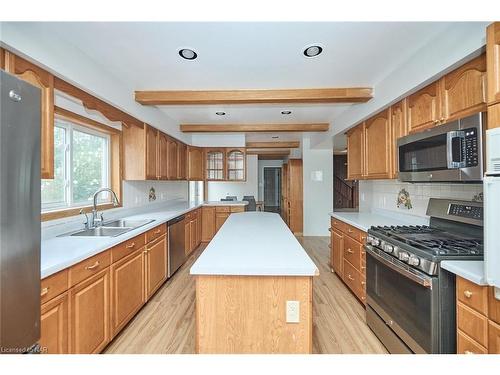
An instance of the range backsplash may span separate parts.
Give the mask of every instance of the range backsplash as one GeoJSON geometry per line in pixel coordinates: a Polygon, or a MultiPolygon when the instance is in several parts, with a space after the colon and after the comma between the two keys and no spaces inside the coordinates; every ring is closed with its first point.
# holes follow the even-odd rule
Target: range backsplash
{"type": "Polygon", "coordinates": [[[359,211],[368,211],[380,209],[411,215],[426,217],[426,211],[429,198],[446,198],[464,200],[471,200],[480,195],[483,191],[483,184],[456,184],[434,183],[406,183],[390,180],[382,180],[362,181],[359,182],[359,211]],[[398,208],[397,206],[398,194],[404,188],[409,194],[412,208],[408,209],[402,205],[398,208]]]}
{"type": "Polygon", "coordinates": [[[176,200],[180,199],[184,200],[188,199],[188,181],[123,181],[123,207],[129,208],[143,206],[152,203],[164,202],[172,200],[176,200]],[[150,200],[150,188],[154,189],[155,200],[150,200]]]}

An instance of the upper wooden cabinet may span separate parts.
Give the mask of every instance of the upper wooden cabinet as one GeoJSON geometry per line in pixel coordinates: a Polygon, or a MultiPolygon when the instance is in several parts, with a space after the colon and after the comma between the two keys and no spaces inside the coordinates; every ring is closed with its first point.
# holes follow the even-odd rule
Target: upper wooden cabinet
{"type": "Polygon", "coordinates": [[[411,95],[407,99],[407,119],[409,132],[417,132],[437,125],[442,117],[441,112],[441,81],[436,81],[422,89],[411,95]]]}
{"type": "Polygon", "coordinates": [[[5,51],[4,49],[0,47],[0,69],[5,69],[5,51]]]}
{"type": "Polygon", "coordinates": [[[227,149],[226,154],[227,162],[226,160],[227,171],[226,176],[229,181],[246,181],[246,150],[243,148],[239,149],[227,149]]]}
{"type": "Polygon", "coordinates": [[[41,178],[46,179],[50,179],[54,178],[54,76],[48,72],[29,62],[5,50],[3,64],[6,71],[35,86],[41,89],[41,178]]]}
{"type": "Polygon", "coordinates": [[[178,156],[177,160],[178,164],[177,173],[177,179],[182,180],[186,180],[187,174],[187,164],[186,166],[187,158],[187,145],[181,142],[177,142],[177,146],[178,156]]]}
{"type": "Polygon", "coordinates": [[[486,47],[487,63],[487,78],[488,84],[487,101],[489,105],[500,103],[500,22],[496,22],[489,25],[487,29],[487,43],[486,47]]]}
{"type": "Polygon", "coordinates": [[[172,138],[168,138],[168,179],[171,180],[176,180],[178,177],[178,145],[176,140],[172,138]]]}
{"type": "Polygon", "coordinates": [[[158,140],[158,148],[157,153],[158,159],[157,163],[158,179],[163,180],[168,180],[168,147],[169,137],[165,134],[159,131],[158,140]]]}
{"type": "Polygon", "coordinates": [[[157,148],[159,136],[158,130],[146,124],[145,125],[146,142],[145,140],[146,148],[145,147],[146,160],[145,164],[146,174],[146,179],[149,180],[158,179],[158,169],[157,171],[158,163],[158,158],[157,154],[158,150],[157,148]]]}
{"type": "Polygon", "coordinates": [[[397,140],[402,137],[408,135],[408,129],[406,115],[406,99],[403,100],[391,106],[390,111],[391,111],[391,115],[392,149],[391,164],[392,178],[396,178],[398,174],[398,155],[397,140]]]}
{"type": "Polygon", "coordinates": [[[364,166],[364,122],[347,132],[347,149],[348,151],[347,156],[348,162],[347,175],[347,179],[351,180],[355,180],[363,178],[364,166]]]}
{"type": "Polygon", "coordinates": [[[486,110],[486,57],[484,54],[474,59],[448,74],[442,78],[442,114],[441,121],[451,121],[468,115],[486,110]]]}
{"type": "Polygon", "coordinates": [[[225,180],[225,149],[216,149],[210,148],[205,150],[206,170],[206,180],[225,180]]]}
{"type": "Polygon", "coordinates": [[[391,178],[391,147],[392,139],[390,121],[391,114],[390,109],[386,109],[365,122],[364,131],[364,144],[365,166],[363,176],[368,178],[379,179],[391,178]]]}
{"type": "Polygon", "coordinates": [[[203,149],[199,147],[189,146],[187,148],[187,180],[200,181],[204,179],[204,168],[203,149]]]}

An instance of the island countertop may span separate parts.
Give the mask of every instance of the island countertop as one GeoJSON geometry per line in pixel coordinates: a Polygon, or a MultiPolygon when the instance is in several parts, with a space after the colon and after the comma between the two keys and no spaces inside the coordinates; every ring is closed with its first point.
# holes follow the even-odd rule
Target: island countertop
{"type": "Polygon", "coordinates": [[[193,275],[223,275],[246,276],[314,276],[319,274],[319,270],[278,214],[263,212],[232,213],[189,271],[193,275]]]}

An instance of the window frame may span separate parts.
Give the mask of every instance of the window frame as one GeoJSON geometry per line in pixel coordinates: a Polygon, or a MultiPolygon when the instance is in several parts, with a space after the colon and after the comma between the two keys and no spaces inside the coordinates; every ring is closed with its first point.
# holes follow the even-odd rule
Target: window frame
{"type": "MultiPolygon", "coordinates": [[[[67,130],[71,128],[70,134],[75,130],[83,133],[100,136],[106,135],[108,142],[107,169],[106,173],[109,186],[116,193],[119,200],[118,208],[122,206],[122,134],[121,130],[98,122],[67,110],[56,106],[54,125],[55,127],[57,119],[68,124],[67,127],[59,125],[67,130]]],[[[90,212],[93,208],[91,202],[81,202],[81,204],[77,204],[70,206],[49,208],[41,212],[41,220],[45,221],[72,216],[79,214],[80,210],[84,212],[90,212]]],[[[115,208],[111,201],[111,196],[109,201],[103,201],[99,202],[98,207],[99,211],[115,208]]],[[[72,183],[69,181],[69,186],[65,186],[66,194],[70,194],[66,201],[70,200],[72,202],[73,198],[72,183]]],[[[72,162],[70,159],[65,168],[66,179],[68,179],[68,170],[71,168],[72,162]]],[[[72,135],[66,133],[66,144],[68,139],[72,142],[72,135]]],[[[67,151],[69,155],[65,155],[67,161],[73,155],[67,151]]]]}

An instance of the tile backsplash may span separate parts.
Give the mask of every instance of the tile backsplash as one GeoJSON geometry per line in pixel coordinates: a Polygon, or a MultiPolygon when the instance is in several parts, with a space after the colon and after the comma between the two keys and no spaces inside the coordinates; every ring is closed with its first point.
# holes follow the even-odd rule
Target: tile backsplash
{"type": "Polygon", "coordinates": [[[123,181],[123,207],[129,208],[142,206],[154,203],[180,199],[184,200],[188,199],[188,181],[123,181]],[[153,187],[156,200],[150,202],[150,191],[153,187]]]}
{"type": "Polygon", "coordinates": [[[361,180],[359,183],[359,211],[368,211],[382,209],[415,216],[426,217],[426,211],[429,198],[446,198],[464,200],[472,200],[474,196],[483,192],[483,188],[482,184],[456,184],[434,183],[407,183],[391,180],[379,180],[365,181],[361,180]],[[409,192],[412,205],[411,210],[404,207],[397,208],[397,198],[399,191],[404,188],[409,192]]]}

